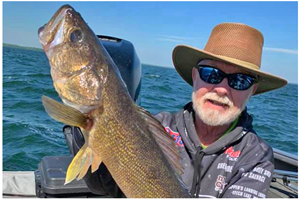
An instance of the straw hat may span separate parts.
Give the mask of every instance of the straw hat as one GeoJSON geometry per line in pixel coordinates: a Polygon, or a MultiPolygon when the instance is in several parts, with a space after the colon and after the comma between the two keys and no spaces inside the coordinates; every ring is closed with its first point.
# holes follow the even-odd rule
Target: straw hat
{"type": "Polygon", "coordinates": [[[216,26],[212,31],[209,39],[204,49],[204,50],[185,45],[176,46],[173,52],[173,62],[177,71],[185,81],[191,85],[193,84],[192,79],[192,68],[196,66],[202,59],[210,59],[229,63],[237,66],[258,76],[258,81],[259,85],[255,93],[258,94],[279,88],[284,86],[288,83],[285,79],[260,71],[262,50],[264,39],[262,33],[255,29],[247,25],[238,23],[223,23],[216,26]]]}

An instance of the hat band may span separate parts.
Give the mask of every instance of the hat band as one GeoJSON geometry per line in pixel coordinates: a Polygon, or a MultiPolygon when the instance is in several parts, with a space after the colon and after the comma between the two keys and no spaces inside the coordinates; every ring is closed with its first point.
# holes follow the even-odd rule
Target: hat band
{"type": "Polygon", "coordinates": [[[225,56],[219,55],[217,55],[218,57],[224,59],[222,60],[227,60],[227,61],[235,63],[237,65],[242,65],[242,66],[251,70],[255,69],[258,70],[260,69],[260,67],[252,63],[248,62],[233,58],[225,56]]]}

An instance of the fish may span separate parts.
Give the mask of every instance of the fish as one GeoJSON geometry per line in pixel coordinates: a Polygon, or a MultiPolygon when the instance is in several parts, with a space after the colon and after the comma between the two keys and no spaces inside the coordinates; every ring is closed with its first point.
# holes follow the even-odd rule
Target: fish
{"type": "Polygon", "coordinates": [[[60,122],[80,128],[85,139],[85,143],[75,156],[67,169],[65,185],[76,179],[82,179],[90,167],[92,173],[98,169],[100,164],[104,164],[126,197],[135,198],[156,198],[160,197],[169,198],[186,198],[190,196],[180,177],[183,171],[180,161],[179,151],[173,138],[165,131],[163,126],[148,111],[134,103],[130,96],[118,69],[110,56],[100,41],[78,12],[69,5],[63,5],[44,26],[38,29],[38,37],[49,62],[54,87],[63,103],[56,101],[46,96],[42,96],[42,103],[48,115],[60,122]]]}

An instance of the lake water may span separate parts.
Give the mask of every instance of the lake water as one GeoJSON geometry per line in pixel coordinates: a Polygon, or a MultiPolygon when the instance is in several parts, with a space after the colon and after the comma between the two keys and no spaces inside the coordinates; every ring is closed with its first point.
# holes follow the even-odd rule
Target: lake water
{"type": "MultiPolygon", "coordinates": [[[[15,171],[19,170],[23,171],[36,170],[38,164],[44,156],[64,155],[68,155],[69,153],[62,130],[63,124],[57,122],[50,118],[45,112],[41,102],[41,96],[46,95],[57,100],[59,99],[52,85],[49,64],[44,52],[36,50],[14,47],[4,46],[3,51],[3,170],[8,171],[15,171]]],[[[260,137],[266,140],[271,146],[298,155],[298,85],[289,84],[283,88],[253,97],[248,104],[248,110],[254,119],[254,127],[260,137]]],[[[152,113],[157,113],[161,111],[179,111],[191,98],[191,87],[180,78],[175,69],[143,65],[143,76],[141,96],[142,98],[141,105],[152,113]]]]}

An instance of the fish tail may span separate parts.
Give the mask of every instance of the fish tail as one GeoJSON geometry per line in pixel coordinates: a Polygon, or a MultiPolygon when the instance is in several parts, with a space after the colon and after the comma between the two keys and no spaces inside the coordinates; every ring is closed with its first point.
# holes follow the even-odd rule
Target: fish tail
{"type": "Polygon", "coordinates": [[[90,147],[87,146],[87,144],[84,144],[84,145],[79,151],[73,159],[68,168],[65,181],[65,185],[69,183],[75,179],[75,178],[78,180],[82,179],[86,174],[90,166],[92,165],[92,170],[94,170],[94,171],[98,169],[99,165],[100,165],[101,161],[100,157],[96,155],[95,154],[90,147]],[[95,165],[98,165],[98,167],[95,169],[95,165]]]}

